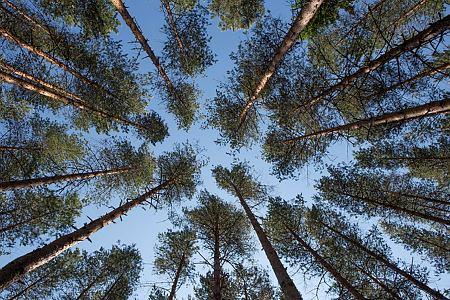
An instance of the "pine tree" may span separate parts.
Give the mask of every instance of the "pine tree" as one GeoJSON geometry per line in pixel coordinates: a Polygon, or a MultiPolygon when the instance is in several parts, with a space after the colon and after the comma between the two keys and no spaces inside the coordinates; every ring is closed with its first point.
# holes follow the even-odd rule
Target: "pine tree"
{"type": "Polygon", "coordinates": [[[250,27],[260,15],[264,13],[264,0],[211,0],[208,7],[214,17],[218,17],[220,19],[219,26],[222,30],[232,29],[230,30],[246,29],[250,27]]]}

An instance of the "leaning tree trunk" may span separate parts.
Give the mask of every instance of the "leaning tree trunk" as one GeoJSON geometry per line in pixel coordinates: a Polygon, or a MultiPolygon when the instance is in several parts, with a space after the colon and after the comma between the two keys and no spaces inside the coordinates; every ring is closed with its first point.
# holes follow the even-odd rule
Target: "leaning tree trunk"
{"type": "Polygon", "coordinates": [[[441,218],[436,216],[405,208],[397,206],[397,205],[389,203],[381,202],[375,199],[371,198],[364,197],[348,193],[341,191],[334,191],[342,195],[357,199],[372,205],[379,206],[390,209],[399,213],[408,215],[420,218],[424,220],[435,222],[445,225],[450,226],[450,220],[441,218]]]}
{"type": "Polygon", "coordinates": [[[36,84],[14,76],[0,69],[0,79],[11,84],[13,84],[25,89],[35,92],[52,99],[74,107],[78,109],[86,111],[108,119],[126,124],[142,130],[148,131],[149,129],[142,125],[124,118],[117,116],[91,106],[85,100],[81,101],[64,96],[60,94],[56,91],[36,84]]]}
{"type": "Polygon", "coordinates": [[[313,137],[320,137],[329,135],[333,133],[351,130],[356,130],[365,127],[371,127],[383,125],[408,121],[422,117],[429,117],[438,114],[445,114],[450,112],[450,99],[447,99],[436,101],[421,105],[378,116],[369,118],[354,122],[318,131],[304,135],[290,138],[281,142],[285,144],[288,144],[313,137]]]}
{"type": "Polygon", "coordinates": [[[213,294],[213,299],[216,300],[222,300],[221,285],[221,274],[222,270],[221,269],[220,256],[219,235],[217,226],[216,225],[215,232],[214,250],[213,259],[213,286],[212,290],[213,294]]]}
{"type": "Polygon", "coordinates": [[[114,282],[108,289],[102,297],[101,300],[112,299],[109,296],[116,286],[117,286],[118,282],[125,276],[122,274],[120,274],[115,280],[114,282]]]}
{"type": "MultiPolygon", "coordinates": [[[[175,89],[173,84],[159,60],[150,46],[147,41],[137,24],[129,13],[122,0],[110,0],[111,2],[122,17],[134,35],[157,69],[159,73],[163,79],[168,89],[172,94],[176,95],[175,89]]],[[[182,102],[179,98],[178,100],[182,102]]]]}
{"type": "Polygon", "coordinates": [[[276,71],[278,66],[281,62],[286,54],[294,45],[297,42],[299,35],[314,17],[324,0],[310,0],[302,9],[300,13],[297,16],[294,22],[282,42],[277,51],[274,55],[265,72],[261,78],[254,91],[240,115],[238,129],[242,126],[248,112],[257,100],[270,79],[276,71]]]}
{"type": "Polygon", "coordinates": [[[173,32],[179,49],[184,57],[184,59],[186,55],[185,52],[185,48],[181,39],[178,31],[177,28],[169,2],[167,1],[169,0],[162,0],[163,6],[164,6],[167,13],[168,21],[171,28],[173,32]]]}
{"type": "Polygon", "coordinates": [[[0,270],[0,291],[19,279],[29,272],[50,261],[64,251],[86,239],[91,235],[112,222],[116,219],[124,215],[129,211],[145,202],[149,198],[174,183],[176,179],[172,179],[164,182],[156,187],[136,198],[124,204],[104,215],[86,224],[82,227],[68,234],[64,235],[44,246],[17,258],[9,263],[0,270]]]}
{"type": "Polygon", "coordinates": [[[88,283],[86,287],[85,286],[81,292],[80,292],[75,300],[80,300],[87,297],[84,296],[92,289],[92,288],[98,281],[99,279],[107,274],[108,269],[107,267],[101,271],[95,278],[88,283]]]}
{"type": "Polygon", "coordinates": [[[53,64],[56,65],[65,71],[71,74],[86,84],[89,85],[114,98],[118,98],[117,97],[98,83],[88,78],[66,64],[60,60],[43,51],[39,50],[38,48],[31,45],[20,39],[19,37],[15,36],[5,28],[0,28],[0,34],[4,37],[13,42],[32,53],[43,58],[53,64]]]}
{"type": "Polygon", "coordinates": [[[357,291],[355,287],[346,279],[329,263],[316,251],[309,246],[303,239],[290,228],[285,225],[286,229],[291,233],[295,240],[297,240],[304,249],[313,256],[316,261],[335,278],[335,280],[349,291],[355,299],[362,300],[368,300],[358,291],[357,291]]]}
{"type": "MultiPolygon", "coordinates": [[[[19,15],[24,19],[43,30],[50,35],[50,31],[46,27],[29,15],[28,14],[28,13],[11,2],[7,0],[2,0],[3,2],[4,3],[12,9],[19,15]]],[[[7,9],[2,6],[0,6],[2,9],[6,11],[6,10],[7,9]]],[[[11,15],[11,14],[8,10],[7,12],[11,15]]]]}
{"type": "Polygon", "coordinates": [[[275,274],[278,282],[283,293],[286,299],[302,299],[301,295],[282,263],[276,251],[273,247],[266,234],[248,205],[237,187],[233,182],[229,181],[229,182],[235,191],[240,203],[244,210],[253,228],[256,233],[259,240],[275,274]]]}
{"type": "Polygon", "coordinates": [[[76,180],[80,180],[111,175],[115,175],[119,174],[126,173],[132,170],[131,166],[124,168],[118,168],[100,171],[87,172],[83,173],[76,173],[72,174],[43,177],[30,179],[10,181],[4,182],[0,182],[0,191],[8,190],[25,188],[29,188],[37,186],[50,184],[60,182],[76,180]]]}
{"type": "Polygon", "coordinates": [[[168,300],[173,300],[175,297],[176,292],[178,284],[178,282],[184,267],[185,267],[185,253],[183,253],[182,257],[179,264],[171,287],[170,293],[167,299],[168,300]]]}
{"type": "Polygon", "coordinates": [[[379,68],[387,62],[395,58],[404,53],[414,49],[432,40],[440,34],[448,30],[450,23],[450,16],[447,16],[433,23],[427,28],[420,32],[416,35],[406,40],[401,44],[391,49],[377,58],[369,62],[363,67],[359,69],[354,73],[345,77],[340,81],[307,101],[307,103],[301,105],[295,110],[296,112],[305,107],[313,105],[321,101],[325,97],[340,89],[342,89],[348,86],[356,79],[379,68]]]}
{"type": "Polygon", "coordinates": [[[318,221],[325,227],[348,242],[354,245],[361,250],[378,261],[382,263],[398,274],[402,275],[404,277],[414,285],[431,296],[435,299],[443,300],[450,300],[439,292],[433,289],[422,282],[407,272],[403,270],[398,267],[392,262],[383,256],[371,250],[360,243],[351,238],[339,231],[325,223],[321,221],[318,221]]]}

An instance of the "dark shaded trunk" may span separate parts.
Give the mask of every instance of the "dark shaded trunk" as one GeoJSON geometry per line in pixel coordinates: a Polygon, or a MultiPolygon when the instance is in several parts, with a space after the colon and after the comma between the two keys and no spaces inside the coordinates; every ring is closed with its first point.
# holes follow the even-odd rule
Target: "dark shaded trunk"
{"type": "Polygon", "coordinates": [[[450,300],[447,298],[439,292],[431,288],[407,272],[401,269],[388,259],[381,255],[380,255],[373,251],[369,249],[357,241],[354,240],[341,232],[330,226],[318,220],[318,222],[328,229],[348,242],[356,246],[356,247],[383,264],[390,268],[390,269],[404,277],[414,285],[431,296],[435,299],[443,300],[450,300]]]}
{"type": "Polygon", "coordinates": [[[35,286],[39,283],[41,282],[48,277],[48,274],[44,274],[46,275],[40,277],[36,280],[30,284],[24,289],[18,293],[8,299],[9,300],[13,300],[20,299],[18,298],[26,293],[35,286]]]}
{"type": "Polygon", "coordinates": [[[296,241],[298,241],[301,246],[309,253],[313,256],[316,261],[328,272],[333,276],[335,280],[349,291],[355,299],[362,300],[368,300],[358,291],[357,291],[355,287],[346,279],[329,263],[317,252],[313,249],[297,234],[290,228],[285,225],[286,229],[289,231],[296,241]]]}
{"type": "Polygon", "coordinates": [[[301,295],[282,263],[276,251],[273,247],[266,234],[248,205],[237,187],[233,182],[229,181],[235,191],[242,206],[253,228],[256,233],[258,238],[267,258],[268,259],[275,274],[278,282],[283,293],[286,299],[302,299],[301,295]]]}
{"type": "Polygon", "coordinates": [[[44,96],[48,97],[52,99],[74,107],[81,110],[87,111],[94,114],[108,119],[126,124],[134,127],[139,129],[148,131],[149,129],[139,124],[118,116],[113,115],[109,113],[93,107],[85,102],[70,98],[60,94],[56,91],[37,84],[33,83],[12,75],[4,71],[0,70],[0,79],[11,84],[13,84],[30,91],[32,91],[44,96]]]}
{"type": "Polygon", "coordinates": [[[216,224],[215,233],[214,247],[213,262],[213,286],[212,290],[213,294],[213,299],[216,300],[222,300],[221,285],[221,272],[222,272],[221,268],[220,255],[219,234],[219,230],[216,224]]]}
{"type": "Polygon", "coordinates": [[[171,287],[170,293],[167,300],[173,300],[175,297],[176,292],[179,279],[184,267],[185,267],[185,253],[183,253],[182,257],[179,264],[171,287]]]}
{"type": "Polygon", "coordinates": [[[44,177],[22,180],[11,181],[5,182],[0,182],[0,191],[8,190],[25,188],[29,188],[37,186],[50,184],[54,183],[67,181],[88,179],[105,176],[125,173],[131,171],[132,169],[130,166],[125,168],[119,168],[101,171],[88,172],[84,173],[77,173],[65,175],[60,175],[44,177]]]}
{"type": "Polygon", "coordinates": [[[83,299],[83,297],[86,298],[85,296],[89,291],[98,281],[101,277],[105,276],[108,270],[108,268],[104,269],[103,269],[94,279],[89,282],[85,288],[81,291],[76,299],[77,300],[83,299]]]}
{"type": "Polygon", "coordinates": [[[329,135],[338,132],[352,130],[356,130],[365,127],[371,128],[372,127],[394,123],[404,122],[422,117],[429,117],[438,114],[444,114],[450,112],[450,99],[447,98],[440,101],[435,101],[422,105],[417,106],[378,116],[369,118],[339,126],[321,130],[311,133],[287,139],[281,142],[287,144],[314,137],[320,137],[329,135]]]}
{"type": "MultiPolygon", "coordinates": [[[[164,68],[148,43],[142,32],[133,18],[129,13],[122,0],[110,0],[110,1],[122,17],[127,25],[141,45],[144,50],[147,54],[157,69],[159,73],[163,79],[170,93],[176,96],[176,92],[172,82],[168,76],[164,68]]],[[[182,99],[176,98],[183,103],[182,99]]]]}
{"type": "Polygon", "coordinates": [[[123,274],[120,274],[116,279],[114,282],[105,293],[102,297],[101,300],[102,300],[111,299],[109,298],[108,298],[111,293],[119,281],[123,278],[123,274]]]}
{"type": "Polygon", "coordinates": [[[450,25],[450,16],[446,16],[443,18],[433,23],[427,28],[410,38],[406,40],[401,44],[391,49],[382,55],[366,64],[366,66],[362,67],[351,75],[346,76],[339,82],[326,89],[318,95],[312,98],[305,104],[300,105],[296,110],[296,112],[303,108],[306,108],[319,102],[325,97],[336,91],[344,88],[348,86],[356,79],[377,69],[387,62],[399,56],[404,53],[426,44],[448,29],[450,25]]]}
{"type": "Polygon", "coordinates": [[[0,291],[19,279],[29,272],[50,261],[64,251],[86,239],[91,235],[112,222],[116,219],[124,215],[132,209],[144,203],[147,199],[175,182],[175,179],[166,181],[140,196],[122,205],[108,213],[88,223],[71,233],[64,235],[44,246],[15,259],[0,269],[0,291]]]}
{"type": "Polygon", "coordinates": [[[36,220],[42,219],[47,216],[51,214],[50,212],[47,212],[40,215],[32,217],[17,223],[12,224],[8,226],[1,228],[0,229],[0,234],[3,234],[1,233],[6,232],[17,228],[25,224],[32,222],[36,220]]]}
{"type": "Polygon", "coordinates": [[[295,44],[298,40],[299,35],[314,17],[324,0],[309,0],[304,6],[296,18],[271,61],[256,87],[251,97],[248,101],[239,118],[238,131],[247,117],[248,112],[257,100],[270,79],[276,71],[284,57],[295,44]]]}
{"type": "Polygon", "coordinates": [[[361,201],[379,206],[385,207],[400,213],[421,218],[422,219],[431,221],[439,223],[445,225],[450,225],[450,220],[442,219],[442,218],[416,211],[405,208],[403,208],[393,204],[381,202],[375,199],[371,198],[364,197],[348,193],[341,191],[334,191],[342,195],[361,200],[361,201]]]}

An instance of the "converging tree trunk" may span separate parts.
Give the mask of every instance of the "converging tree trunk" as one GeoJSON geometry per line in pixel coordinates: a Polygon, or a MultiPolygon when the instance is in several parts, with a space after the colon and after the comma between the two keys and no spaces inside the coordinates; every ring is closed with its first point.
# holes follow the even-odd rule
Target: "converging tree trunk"
{"type": "Polygon", "coordinates": [[[44,177],[30,179],[10,181],[4,182],[0,182],[0,191],[16,189],[27,188],[60,182],[76,180],[80,180],[111,175],[115,175],[125,173],[131,171],[132,169],[130,166],[125,168],[118,168],[100,171],[87,172],[83,173],[78,173],[63,175],[59,175],[44,177]]]}
{"type": "Polygon", "coordinates": [[[256,233],[259,240],[275,274],[278,282],[283,293],[286,299],[302,299],[301,295],[282,263],[276,251],[273,247],[266,234],[248,205],[237,186],[230,180],[229,183],[234,189],[242,207],[251,223],[253,228],[256,233]]]}
{"type": "Polygon", "coordinates": [[[122,0],[110,0],[111,2],[122,17],[127,25],[141,45],[144,50],[147,54],[157,69],[159,73],[163,79],[168,89],[171,93],[176,94],[174,86],[172,82],[168,76],[164,68],[148,43],[147,39],[144,36],[142,32],[133,18],[129,13],[122,0]]]}
{"type": "Polygon", "coordinates": [[[439,299],[440,300],[445,299],[450,300],[443,295],[439,292],[431,288],[422,282],[417,279],[412,275],[396,266],[395,264],[384,257],[369,249],[357,241],[351,238],[339,231],[325,223],[317,220],[319,222],[325,227],[348,242],[354,245],[361,250],[378,261],[390,268],[390,269],[404,277],[413,284],[431,296],[435,299],[439,299]]]}
{"type": "Polygon", "coordinates": [[[168,297],[168,300],[173,300],[175,297],[176,292],[178,284],[178,283],[181,273],[185,267],[185,253],[183,253],[182,257],[178,266],[171,288],[170,293],[168,297]]]}
{"type": "Polygon", "coordinates": [[[185,48],[179,34],[174,18],[170,4],[168,0],[162,0],[162,2],[167,14],[169,24],[174,34],[178,47],[180,50],[183,56],[186,56],[185,52],[185,48]]]}
{"type": "Polygon", "coordinates": [[[440,101],[435,101],[422,105],[417,106],[378,116],[369,118],[354,122],[318,131],[304,135],[291,138],[282,141],[283,143],[288,144],[313,137],[317,137],[326,136],[336,132],[339,132],[358,129],[364,127],[371,127],[395,123],[404,122],[422,117],[429,117],[438,114],[444,114],[450,112],[450,99],[445,99],[440,101]]]}
{"type": "Polygon", "coordinates": [[[306,103],[299,106],[295,111],[297,112],[302,108],[313,105],[321,101],[325,97],[340,89],[342,89],[348,86],[356,79],[379,68],[382,65],[406,52],[421,46],[430,41],[448,29],[450,25],[450,16],[447,16],[433,23],[427,28],[410,38],[406,40],[401,44],[391,49],[377,58],[369,62],[363,67],[362,67],[352,74],[344,77],[337,83],[326,89],[313,98],[309,99],[306,103]]]}
{"type": "Polygon", "coordinates": [[[329,263],[316,251],[309,246],[299,235],[295,233],[292,229],[285,225],[286,229],[289,231],[296,241],[298,241],[301,246],[314,257],[315,260],[328,272],[333,276],[335,280],[349,291],[355,299],[362,300],[367,300],[354,286],[350,284],[347,279],[346,279],[329,263]]]}
{"type": "Polygon", "coordinates": [[[45,264],[50,261],[64,251],[76,244],[86,239],[91,235],[112,222],[116,219],[124,215],[133,208],[143,204],[149,198],[174,183],[176,179],[172,179],[164,182],[149,191],[134,199],[120,206],[101,217],[94,220],[69,234],[64,235],[44,246],[15,259],[0,269],[0,291],[19,279],[26,274],[40,266],[45,264]]]}
{"type": "Polygon", "coordinates": [[[297,42],[299,35],[314,17],[324,0],[311,0],[305,4],[301,11],[297,16],[295,20],[272,59],[268,66],[266,71],[261,78],[254,91],[240,115],[238,129],[239,130],[245,120],[246,116],[248,112],[257,100],[270,79],[276,71],[278,66],[286,54],[293,46],[297,42]]]}
{"type": "Polygon", "coordinates": [[[215,238],[214,243],[213,264],[213,286],[212,290],[213,294],[213,299],[216,300],[222,300],[221,285],[221,277],[222,269],[221,271],[220,252],[220,248],[219,239],[220,239],[218,226],[217,225],[215,229],[214,240],[215,238]]]}

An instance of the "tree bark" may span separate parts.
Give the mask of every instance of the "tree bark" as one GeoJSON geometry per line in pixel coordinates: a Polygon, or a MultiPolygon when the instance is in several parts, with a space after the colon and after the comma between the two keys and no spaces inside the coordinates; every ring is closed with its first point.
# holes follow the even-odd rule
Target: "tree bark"
{"type": "Polygon", "coordinates": [[[169,3],[168,0],[162,0],[162,2],[164,6],[167,13],[169,24],[173,32],[179,49],[184,57],[186,56],[185,52],[185,48],[179,35],[175,22],[171,8],[169,3]]]}
{"type": "Polygon", "coordinates": [[[88,78],[58,59],[44,52],[33,46],[28,44],[24,41],[22,41],[19,37],[15,36],[5,28],[0,28],[0,34],[7,39],[17,44],[21,47],[36,55],[41,57],[53,64],[56,65],[65,71],[71,74],[86,84],[92,86],[97,89],[106,94],[114,98],[118,98],[116,96],[102,86],[96,82],[88,78]]]}
{"type": "Polygon", "coordinates": [[[253,228],[256,233],[258,238],[267,258],[268,259],[275,274],[278,282],[283,293],[286,299],[302,299],[301,295],[282,263],[276,251],[273,247],[266,234],[248,205],[245,200],[237,186],[230,180],[228,180],[231,185],[235,191],[240,203],[244,210],[253,228]]]}
{"type": "MultiPolygon", "coordinates": [[[[2,0],[3,2],[4,3],[11,8],[24,19],[43,30],[50,35],[50,31],[45,26],[38,22],[33,18],[27,14],[28,13],[11,2],[7,0],[2,0]]],[[[7,10],[2,6],[0,7],[4,10],[7,10]]],[[[10,14],[9,10],[8,13],[10,14]]]]}
{"type": "Polygon", "coordinates": [[[52,99],[74,107],[78,109],[90,112],[97,115],[108,119],[126,124],[142,130],[148,131],[149,129],[142,125],[124,118],[117,116],[113,115],[109,113],[96,108],[86,103],[86,101],[81,101],[64,96],[53,90],[33,83],[12,75],[4,71],[0,70],[0,79],[11,84],[13,84],[25,89],[35,92],[52,99]]]}
{"type": "Polygon", "coordinates": [[[213,286],[212,290],[213,294],[213,299],[216,300],[222,300],[221,285],[221,271],[222,273],[221,267],[220,258],[219,231],[218,227],[216,224],[215,233],[214,249],[213,260],[213,286]]]}
{"type": "MultiPolygon", "coordinates": [[[[127,25],[141,45],[144,50],[147,54],[163,79],[169,91],[175,95],[177,95],[173,84],[159,60],[150,46],[147,41],[137,24],[129,13],[122,0],[110,0],[111,2],[122,17],[127,25]]],[[[183,102],[182,99],[176,98],[181,102],[183,102]]]]}
{"type": "Polygon", "coordinates": [[[48,277],[48,274],[46,274],[40,277],[18,293],[8,299],[9,300],[14,300],[19,299],[19,297],[23,295],[31,289],[36,285],[48,277]]]}
{"type": "Polygon", "coordinates": [[[317,252],[313,249],[297,234],[290,228],[285,225],[286,229],[291,233],[295,240],[297,240],[304,249],[309,252],[320,265],[335,278],[336,281],[344,287],[352,294],[355,299],[362,300],[368,300],[358,291],[357,291],[355,287],[346,279],[329,263],[317,252]]]}
{"type": "Polygon", "coordinates": [[[102,297],[101,300],[106,300],[109,295],[112,291],[119,281],[123,276],[123,274],[120,274],[116,279],[114,282],[108,289],[102,297]]]}
{"type": "Polygon", "coordinates": [[[348,242],[354,245],[361,250],[382,263],[388,267],[395,272],[401,275],[413,284],[431,296],[435,299],[444,300],[450,300],[447,298],[439,292],[431,288],[422,282],[417,279],[412,275],[396,266],[393,262],[369,249],[363,245],[356,241],[339,231],[321,221],[317,220],[319,222],[325,227],[348,242]]]}
{"type": "Polygon", "coordinates": [[[111,175],[115,175],[119,174],[126,173],[132,170],[131,166],[124,168],[118,168],[100,171],[89,172],[83,173],[78,173],[63,175],[59,175],[44,177],[30,179],[10,181],[6,182],[0,182],[0,191],[17,189],[26,188],[30,188],[36,186],[45,185],[60,182],[76,180],[80,180],[111,175]]]}
{"type": "Polygon", "coordinates": [[[268,67],[264,74],[261,78],[252,96],[247,102],[245,107],[239,117],[238,131],[240,129],[249,111],[259,97],[262,91],[266,86],[268,82],[275,72],[286,54],[294,45],[297,42],[299,35],[314,17],[324,0],[311,0],[302,8],[301,12],[297,16],[295,20],[272,59],[268,66],[268,67]]]}
{"type": "Polygon", "coordinates": [[[50,261],[64,251],[76,244],[86,239],[91,235],[112,222],[116,219],[122,216],[132,209],[144,203],[150,197],[174,183],[176,179],[172,179],[164,182],[156,187],[136,198],[126,203],[111,211],[103,216],[96,219],[69,234],[64,235],[44,246],[15,259],[0,269],[0,291],[19,279],[29,272],[50,261]]]}
{"type": "Polygon", "coordinates": [[[329,95],[338,90],[346,87],[352,83],[356,79],[379,68],[380,66],[406,52],[416,48],[432,40],[440,34],[448,30],[450,23],[450,16],[445,16],[444,18],[433,23],[427,28],[420,32],[416,35],[406,40],[401,44],[391,49],[382,55],[366,64],[366,66],[362,67],[352,74],[344,77],[342,80],[326,89],[318,95],[312,98],[305,104],[300,105],[300,106],[294,110],[297,112],[302,108],[311,106],[321,101],[324,97],[329,95]]]}
{"type": "Polygon", "coordinates": [[[339,126],[321,130],[308,134],[287,139],[281,142],[288,144],[313,137],[320,137],[329,135],[336,132],[359,129],[365,126],[370,127],[395,123],[403,122],[422,117],[427,117],[439,114],[445,114],[450,112],[450,99],[448,98],[438,101],[434,101],[426,104],[408,108],[391,113],[384,114],[379,116],[369,118],[339,126]]]}
{"type": "Polygon", "coordinates": [[[176,292],[179,279],[185,265],[185,253],[183,253],[183,254],[177,269],[174,280],[171,287],[170,293],[167,300],[173,300],[175,297],[176,292]]]}
{"type": "Polygon", "coordinates": [[[439,223],[445,225],[450,226],[450,220],[442,219],[442,218],[416,211],[405,208],[403,208],[393,204],[381,202],[374,199],[351,194],[341,191],[335,191],[338,193],[342,195],[358,199],[364,202],[377,205],[405,214],[412,216],[418,217],[422,219],[439,223]]]}

